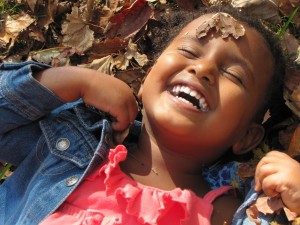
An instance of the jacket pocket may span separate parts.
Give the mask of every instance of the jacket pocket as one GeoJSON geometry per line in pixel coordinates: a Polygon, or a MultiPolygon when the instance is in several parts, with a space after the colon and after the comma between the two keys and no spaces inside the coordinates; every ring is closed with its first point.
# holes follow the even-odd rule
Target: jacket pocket
{"type": "MultiPolygon", "coordinates": [[[[85,168],[89,163],[94,154],[94,152],[98,144],[98,142],[92,133],[85,130],[82,126],[78,121],[76,116],[67,111],[62,113],[58,117],[52,118],[48,118],[40,121],[40,126],[42,130],[43,134],[45,138],[45,143],[53,155],[59,158],[80,168],[85,168]]],[[[40,150],[45,148],[46,146],[41,146],[43,141],[41,141],[40,146],[36,148],[40,150]]]]}

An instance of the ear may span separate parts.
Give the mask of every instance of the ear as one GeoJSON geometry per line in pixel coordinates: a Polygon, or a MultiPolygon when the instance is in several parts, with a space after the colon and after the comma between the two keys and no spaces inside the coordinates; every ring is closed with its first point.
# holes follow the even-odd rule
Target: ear
{"type": "Polygon", "coordinates": [[[254,149],[262,140],[265,134],[265,130],[263,126],[260,124],[255,123],[251,123],[248,128],[244,135],[235,143],[233,144],[232,149],[233,153],[237,155],[239,155],[244,154],[254,149]]]}

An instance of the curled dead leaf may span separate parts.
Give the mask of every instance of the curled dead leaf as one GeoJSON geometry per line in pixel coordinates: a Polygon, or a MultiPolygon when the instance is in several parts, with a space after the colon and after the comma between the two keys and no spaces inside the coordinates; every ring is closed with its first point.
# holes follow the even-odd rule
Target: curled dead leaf
{"type": "Polygon", "coordinates": [[[251,205],[247,210],[246,208],[246,213],[250,221],[256,224],[256,225],[260,225],[261,223],[261,222],[258,217],[259,216],[259,212],[256,206],[255,205],[251,205]]]}
{"type": "Polygon", "coordinates": [[[63,43],[64,46],[72,47],[76,48],[79,52],[84,52],[89,49],[92,45],[94,40],[94,33],[89,27],[83,19],[79,11],[78,7],[74,6],[71,13],[72,14],[68,14],[67,19],[62,25],[63,43]]]}
{"type": "Polygon", "coordinates": [[[137,62],[139,66],[144,66],[148,61],[147,56],[144,54],[140,54],[138,51],[137,45],[130,40],[126,49],[126,52],[123,54],[119,54],[115,59],[115,65],[118,69],[122,70],[126,70],[129,65],[130,62],[133,58],[137,62]]]}
{"type": "Polygon", "coordinates": [[[221,32],[222,38],[226,38],[230,35],[231,35],[236,39],[237,39],[245,34],[245,30],[242,24],[240,23],[230,15],[226,13],[217,13],[212,16],[210,20],[206,21],[199,26],[196,31],[197,38],[200,38],[206,36],[209,30],[213,28],[215,28],[217,32],[221,32]]]}
{"type": "Polygon", "coordinates": [[[90,64],[86,64],[78,65],[78,66],[92,69],[97,70],[97,71],[111,75],[113,74],[112,69],[113,69],[114,61],[113,57],[110,55],[107,56],[99,59],[97,59],[93,60],[90,64]]]}
{"type": "Polygon", "coordinates": [[[181,9],[189,10],[193,10],[197,8],[199,8],[200,4],[200,1],[196,0],[176,0],[177,3],[179,7],[183,8],[181,9]]]}
{"type": "Polygon", "coordinates": [[[29,27],[29,25],[33,23],[35,21],[30,15],[26,14],[23,14],[18,17],[19,18],[14,19],[8,15],[6,18],[4,26],[4,32],[1,33],[0,39],[0,43],[5,46],[5,45],[9,43],[11,48],[13,45],[16,39],[20,33],[21,32],[29,27]]]}
{"type": "Polygon", "coordinates": [[[293,212],[286,208],[281,199],[280,195],[273,197],[266,196],[265,194],[260,194],[257,199],[255,203],[248,208],[246,212],[248,216],[249,219],[254,222],[257,222],[259,212],[265,214],[263,215],[272,214],[276,214],[280,213],[281,210],[284,210],[289,221],[293,221],[296,217],[296,213],[293,212]]]}
{"type": "Polygon", "coordinates": [[[125,9],[111,17],[110,21],[109,22],[106,27],[104,32],[107,37],[111,39],[118,37],[124,39],[128,39],[134,35],[147,23],[153,12],[153,10],[146,2],[146,0],[136,0],[130,7],[125,9]]]}
{"type": "Polygon", "coordinates": [[[280,19],[278,11],[278,0],[232,0],[231,3],[233,7],[241,9],[249,13],[262,19],[275,21],[279,21],[280,19]]]}

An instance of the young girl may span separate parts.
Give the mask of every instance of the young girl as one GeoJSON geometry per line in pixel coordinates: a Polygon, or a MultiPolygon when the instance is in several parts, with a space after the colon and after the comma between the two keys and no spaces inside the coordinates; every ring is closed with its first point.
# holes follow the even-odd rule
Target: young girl
{"type": "Polygon", "coordinates": [[[0,90],[1,139],[0,144],[0,160],[16,164],[18,169],[0,186],[0,224],[10,225],[91,224],[215,224],[231,223],[233,215],[241,201],[226,192],[232,188],[225,186],[212,191],[202,176],[203,168],[214,163],[230,150],[235,154],[243,154],[254,148],[262,139],[264,130],[260,123],[272,93],[265,94],[266,89],[274,85],[283,71],[279,49],[262,25],[234,14],[230,15],[218,9],[213,9],[186,25],[172,41],[157,60],[144,81],[139,92],[139,97],[143,103],[143,120],[133,122],[137,113],[137,104],[129,87],[118,79],[95,71],[76,67],[49,68],[45,65],[32,62],[1,65],[0,90]],[[115,145],[115,140],[123,140],[130,124],[129,134],[123,145],[115,145]]]}

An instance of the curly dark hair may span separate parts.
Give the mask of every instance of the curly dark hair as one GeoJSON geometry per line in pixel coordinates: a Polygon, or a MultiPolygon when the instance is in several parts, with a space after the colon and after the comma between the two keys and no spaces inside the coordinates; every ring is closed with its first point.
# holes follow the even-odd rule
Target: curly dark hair
{"type": "Polygon", "coordinates": [[[265,113],[269,110],[273,122],[273,124],[281,120],[289,111],[284,103],[283,94],[283,89],[285,73],[285,59],[280,42],[279,37],[266,26],[263,21],[248,14],[240,10],[227,5],[227,6],[204,7],[196,11],[191,12],[178,9],[170,13],[162,13],[162,17],[158,19],[156,25],[152,28],[148,34],[151,41],[151,47],[147,50],[149,50],[148,54],[152,56],[153,62],[158,58],[161,53],[173,39],[180,32],[183,27],[196,18],[204,14],[211,13],[224,12],[229,14],[239,21],[244,22],[259,32],[266,42],[273,57],[273,72],[271,80],[265,91],[264,101],[262,105],[258,110],[253,119],[257,122],[262,123],[264,119],[265,113]]]}

